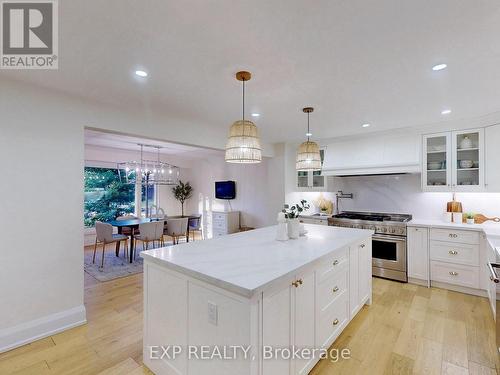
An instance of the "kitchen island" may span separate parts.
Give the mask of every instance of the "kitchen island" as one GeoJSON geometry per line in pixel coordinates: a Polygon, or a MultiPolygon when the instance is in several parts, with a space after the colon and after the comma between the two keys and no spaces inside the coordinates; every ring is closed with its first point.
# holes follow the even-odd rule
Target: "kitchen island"
{"type": "Polygon", "coordinates": [[[304,225],[308,233],[299,239],[282,242],[275,240],[276,226],[268,227],[209,240],[151,250],[140,254],[144,259],[144,363],[156,374],[223,374],[254,375],[307,374],[324,352],[317,351],[329,347],[364,304],[371,304],[371,236],[374,231],[314,225],[304,225]],[[298,356],[288,356],[288,348],[299,348],[298,356]]]}

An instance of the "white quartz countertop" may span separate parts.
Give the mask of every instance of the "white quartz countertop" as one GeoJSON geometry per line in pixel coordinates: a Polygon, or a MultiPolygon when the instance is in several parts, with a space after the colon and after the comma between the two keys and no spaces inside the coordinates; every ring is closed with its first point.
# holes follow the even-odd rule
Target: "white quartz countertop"
{"type": "Polygon", "coordinates": [[[438,220],[420,219],[414,219],[407,223],[408,226],[433,227],[443,228],[447,229],[468,230],[479,231],[483,232],[487,235],[500,236],[500,223],[488,222],[481,224],[452,223],[450,223],[438,220]]]}
{"type": "Polygon", "coordinates": [[[313,262],[325,257],[333,252],[353,243],[362,240],[371,236],[374,231],[368,230],[304,224],[308,233],[296,240],[280,241],[275,240],[276,234],[276,226],[272,226],[225,236],[212,239],[181,244],[142,252],[141,255],[144,259],[244,296],[250,297],[270,284],[283,278],[288,277],[313,262]]]}

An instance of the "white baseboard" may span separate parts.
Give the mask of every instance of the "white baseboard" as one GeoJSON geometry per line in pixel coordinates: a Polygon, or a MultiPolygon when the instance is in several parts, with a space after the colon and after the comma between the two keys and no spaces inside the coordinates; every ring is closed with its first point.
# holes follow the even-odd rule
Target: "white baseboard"
{"type": "Polygon", "coordinates": [[[415,278],[408,277],[408,283],[414,284],[427,287],[428,286],[428,282],[427,280],[423,280],[415,278]]]}
{"type": "Polygon", "coordinates": [[[0,353],[4,352],[63,331],[86,323],[86,311],[83,304],[74,308],[56,313],[11,327],[0,330],[0,353]]]}
{"type": "Polygon", "coordinates": [[[432,281],[431,282],[431,286],[443,289],[447,289],[449,290],[463,293],[477,296],[482,297],[487,297],[487,293],[485,290],[477,289],[450,284],[442,282],[432,281]]]}

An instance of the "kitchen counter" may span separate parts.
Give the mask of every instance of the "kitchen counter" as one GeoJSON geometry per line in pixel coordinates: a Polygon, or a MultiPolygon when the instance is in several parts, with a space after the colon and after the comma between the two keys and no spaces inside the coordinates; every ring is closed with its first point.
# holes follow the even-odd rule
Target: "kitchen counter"
{"type": "Polygon", "coordinates": [[[323,257],[352,243],[371,236],[374,231],[368,230],[312,225],[304,224],[308,233],[296,240],[280,241],[275,240],[276,234],[276,226],[272,226],[202,241],[198,241],[141,252],[141,256],[146,260],[246,297],[250,297],[271,283],[287,277],[312,262],[319,260],[323,257]]]}
{"type": "Polygon", "coordinates": [[[297,368],[306,375],[320,359],[319,354],[308,359],[283,357],[268,359],[262,357],[263,347],[329,348],[363,306],[372,300],[372,273],[371,260],[373,231],[368,230],[305,224],[308,234],[298,239],[281,242],[276,240],[276,226],[142,252],[144,260],[143,363],[157,375],[177,374],[182,375],[232,375],[236,374],[259,375],[290,374],[290,368],[297,368]],[[200,347],[217,348],[221,353],[232,348],[228,345],[250,349],[249,357],[241,356],[228,360],[216,357],[211,360],[189,356],[192,350],[200,347]],[[178,346],[181,350],[175,358],[154,356],[158,347],[178,346]]]}

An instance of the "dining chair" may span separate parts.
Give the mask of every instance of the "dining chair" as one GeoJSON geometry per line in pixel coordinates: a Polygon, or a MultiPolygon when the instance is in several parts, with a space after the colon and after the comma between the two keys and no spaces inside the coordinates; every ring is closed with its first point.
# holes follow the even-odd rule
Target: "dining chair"
{"type": "Polygon", "coordinates": [[[167,226],[166,230],[164,234],[173,238],[173,243],[174,245],[179,243],[179,237],[187,237],[188,225],[188,217],[184,218],[173,218],[167,220],[167,226]]]}
{"type": "MultiPolygon", "coordinates": [[[[188,228],[189,234],[191,233],[193,234],[192,238],[194,242],[195,239],[195,233],[198,232],[200,233],[202,239],[204,239],[203,235],[202,226],[201,227],[202,221],[202,217],[203,216],[199,215],[195,217],[190,217],[188,221],[188,228]]],[[[191,234],[189,237],[191,238],[191,234]]]]}
{"type": "Polygon", "coordinates": [[[93,259],[93,263],[95,263],[96,252],[98,244],[102,244],[102,253],[101,268],[103,268],[104,263],[104,259],[105,247],[107,244],[125,241],[124,256],[128,258],[128,237],[123,234],[113,234],[113,227],[111,224],[100,222],[96,222],[95,225],[96,235],[96,239],[94,248],[93,259]]]}
{"type": "MultiPolygon", "coordinates": [[[[149,249],[149,242],[153,242],[153,249],[155,245],[155,241],[158,241],[161,245],[163,242],[163,231],[164,223],[163,219],[158,221],[155,221],[139,224],[139,230],[140,234],[135,236],[134,235],[135,242],[140,241],[142,242],[143,251],[149,249]]],[[[136,252],[134,248],[134,257],[135,259],[136,252]]]]}

